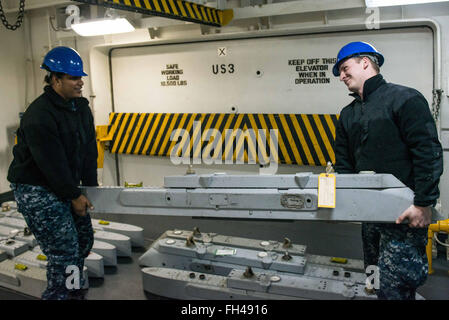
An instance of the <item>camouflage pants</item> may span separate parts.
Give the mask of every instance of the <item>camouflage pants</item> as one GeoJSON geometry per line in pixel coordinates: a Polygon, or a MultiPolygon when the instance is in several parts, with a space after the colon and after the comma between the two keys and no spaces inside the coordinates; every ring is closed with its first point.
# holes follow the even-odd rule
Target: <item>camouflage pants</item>
{"type": "Polygon", "coordinates": [[[379,299],[387,300],[414,300],[417,288],[425,283],[427,278],[428,268],[428,263],[425,249],[427,242],[427,228],[411,228],[406,225],[387,224],[375,223],[362,223],[362,233],[365,269],[368,265],[375,265],[379,267],[379,274],[380,288],[376,292],[379,299]]]}
{"type": "Polygon", "coordinates": [[[89,213],[84,218],[72,213],[71,201],[60,201],[56,195],[44,187],[21,184],[11,184],[18,205],[18,209],[24,217],[26,222],[36,239],[41,249],[48,259],[47,270],[47,287],[42,295],[42,299],[49,300],[64,300],[79,296],[81,290],[69,290],[66,285],[67,277],[72,274],[66,272],[66,268],[71,265],[79,267],[80,285],[82,289],[84,282],[83,275],[84,259],[89,253],[93,244],[93,230],[89,213]]]}

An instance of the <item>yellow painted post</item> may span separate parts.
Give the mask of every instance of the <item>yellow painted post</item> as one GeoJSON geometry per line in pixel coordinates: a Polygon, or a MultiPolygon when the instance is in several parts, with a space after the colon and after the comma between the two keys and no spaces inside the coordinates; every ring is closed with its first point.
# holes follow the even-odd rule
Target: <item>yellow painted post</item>
{"type": "Polygon", "coordinates": [[[111,140],[114,132],[111,130],[108,135],[108,125],[101,125],[96,127],[96,132],[97,148],[98,152],[97,163],[97,168],[101,169],[103,168],[104,160],[104,152],[106,149],[106,142],[111,140]]]}
{"type": "Polygon", "coordinates": [[[433,233],[431,226],[433,225],[430,225],[428,229],[428,240],[426,248],[426,253],[428,261],[428,274],[430,275],[434,273],[434,271],[432,267],[432,248],[434,232],[433,233]]]}
{"type": "Polygon", "coordinates": [[[434,224],[430,224],[428,228],[428,242],[426,248],[426,252],[428,260],[428,266],[429,264],[428,273],[430,274],[434,273],[434,271],[432,267],[432,243],[435,231],[436,232],[444,232],[449,233],[449,219],[445,220],[437,221],[438,222],[434,224]]]}

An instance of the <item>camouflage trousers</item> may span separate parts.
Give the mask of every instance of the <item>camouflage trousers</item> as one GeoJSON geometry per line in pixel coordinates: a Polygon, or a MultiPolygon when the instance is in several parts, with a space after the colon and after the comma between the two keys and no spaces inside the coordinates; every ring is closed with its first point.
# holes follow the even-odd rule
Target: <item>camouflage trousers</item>
{"type": "Polygon", "coordinates": [[[376,292],[379,299],[386,300],[415,300],[416,289],[426,281],[428,270],[428,263],[426,254],[427,234],[427,228],[411,228],[403,224],[399,225],[393,224],[369,223],[362,223],[362,233],[365,269],[370,265],[375,265],[379,267],[379,277],[380,287],[376,292]]]}
{"type": "Polygon", "coordinates": [[[49,300],[64,300],[76,298],[82,295],[82,290],[67,289],[66,280],[72,274],[66,272],[68,266],[78,266],[80,281],[80,287],[83,287],[85,280],[83,276],[84,259],[89,253],[93,244],[93,230],[89,214],[83,217],[73,214],[70,200],[62,201],[45,187],[20,184],[11,184],[18,206],[18,211],[22,213],[28,226],[35,237],[39,246],[48,259],[47,270],[47,287],[42,295],[42,299],[49,300]]]}

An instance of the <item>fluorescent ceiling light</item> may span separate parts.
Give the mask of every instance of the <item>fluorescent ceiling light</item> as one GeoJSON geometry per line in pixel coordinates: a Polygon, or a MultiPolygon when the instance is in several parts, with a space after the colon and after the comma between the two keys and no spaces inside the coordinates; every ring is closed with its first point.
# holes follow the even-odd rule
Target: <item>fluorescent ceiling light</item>
{"type": "Polygon", "coordinates": [[[366,7],[370,8],[375,7],[396,6],[404,5],[417,4],[421,4],[439,2],[446,2],[449,0],[365,0],[366,6],[366,7]]]}
{"type": "Polygon", "coordinates": [[[122,33],[131,32],[135,30],[135,29],[127,19],[123,18],[117,18],[115,19],[109,19],[93,20],[85,22],[74,24],[71,25],[72,29],[78,34],[82,36],[96,36],[101,35],[122,33]]]}

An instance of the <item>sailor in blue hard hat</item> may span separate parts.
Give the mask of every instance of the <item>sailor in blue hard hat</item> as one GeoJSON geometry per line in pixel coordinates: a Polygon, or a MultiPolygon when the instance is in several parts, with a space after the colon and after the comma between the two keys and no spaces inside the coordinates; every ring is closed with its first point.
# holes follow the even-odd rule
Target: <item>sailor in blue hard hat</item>
{"type": "Polygon", "coordinates": [[[20,211],[47,259],[47,288],[42,294],[42,299],[55,300],[84,299],[86,292],[83,288],[86,281],[83,275],[84,261],[93,246],[93,232],[91,220],[87,208],[92,209],[92,204],[81,192],[80,186],[97,186],[97,152],[94,121],[88,100],[82,96],[83,76],[88,76],[83,70],[83,63],[80,56],[74,49],[67,47],[55,47],[47,53],[41,67],[46,71],[44,92],[31,103],[23,114],[17,133],[17,143],[13,149],[14,158],[8,170],[8,178],[20,211]]]}
{"type": "Polygon", "coordinates": [[[79,53],[75,50],[68,47],[60,46],[54,48],[48,52],[44,58],[41,68],[47,70],[47,75],[44,80],[60,95],[67,100],[72,98],[81,97],[83,84],[82,76],[88,76],[83,70],[83,63],[79,53]]]}
{"type": "Polygon", "coordinates": [[[387,82],[379,72],[379,68],[384,62],[384,57],[374,46],[365,42],[351,42],[342,47],[338,53],[333,72],[349,89],[354,99],[341,110],[337,125],[334,148],[335,154],[335,171],[340,174],[345,173],[355,174],[364,171],[371,171],[381,174],[391,174],[414,192],[414,199],[408,208],[396,209],[397,218],[396,223],[370,223],[362,222],[361,229],[364,262],[365,268],[378,266],[378,287],[368,287],[368,292],[376,294],[379,299],[416,300],[416,290],[425,283],[428,271],[428,263],[426,254],[427,228],[431,222],[433,206],[437,203],[440,193],[438,186],[443,169],[442,149],[435,123],[426,100],[420,92],[413,88],[387,82]]]}
{"type": "Polygon", "coordinates": [[[368,43],[364,42],[351,42],[344,46],[338,53],[336,62],[333,68],[333,74],[340,77],[340,81],[344,82],[350,91],[359,94],[362,98],[363,82],[379,73],[379,68],[384,64],[384,57],[375,47],[368,43]]]}

